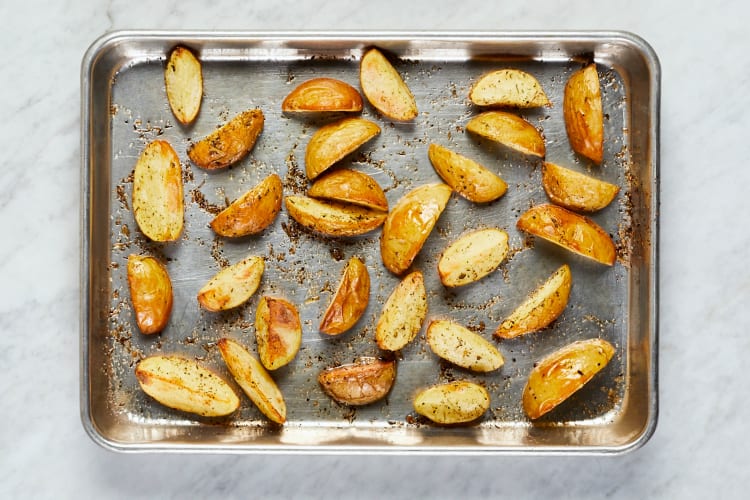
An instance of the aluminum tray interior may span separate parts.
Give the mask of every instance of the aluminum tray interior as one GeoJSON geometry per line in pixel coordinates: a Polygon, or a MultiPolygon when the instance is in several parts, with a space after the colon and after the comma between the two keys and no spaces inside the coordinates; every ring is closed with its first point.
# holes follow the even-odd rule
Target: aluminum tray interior
{"type": "Polygon", "coordinates": [[[82,256],[81,409],[84,426],[98,444],[121,451],[195,450],[245,452],[568,452],[611,453],[634,449],[651,437],[657,415],[657,258],[659,66],[648,44],[628,33],[261,33],[115,32],[95,41],[85,57],[82,70],[82,256]],[[480,376],[439,361],[425,344],[424,332],[398,355],[398,380],[386,401],[355,409],[333,403],[319,388],[315,378],[322,368],[352,361],[357,355],[380,355],[372,337],[381,306],[398,280],[381,265],[378,248],[379,231],[351,239],[322,238],[301,229],[283,212],[261,236],[231,240],[215,237],[208,226],[213,213],[273,171],[283,177],[286,194],[304,192],[304,147],[315,129],[333,118],[285,116],[280,110],[281,100],[298,84],[314,76],[336,77],[358,87],[358,64],[363,48],[373,45],[389,51],[416,97],[421,114],[411,123],[393,123],[366,106],[363,115],[381,124],[382,134],[342,163],[370,174],[385,188],[390,205],[415,185],[439,180],[426,155],[428,143],[437,142],[479,161],[500,174],[510,186],[507,194],[495,203],[475,206],[455,194],[413,267],[424,270],[431,318],[451,317],[489,338],[504,316],[563,262],[572,267],[574,284],[569,305],[561,317],[545,331],[497,343],[507,363],[497,372],[480,376]],[[463,127],[477,111],[467,100],[468,89],[481,73],[501,67],[517,67],[535,74],[554,103],[553,107],[519,112],[544,131],[548,160],[587,172],[623,187],[616,201],[592,217],[616,239],[619,257],[614,268],[598,265],[515,230],[515,220],[528,207],[546,200],[540,181],[540,163],[469,135],[463,127]],[[213,343],[222,335],[232,336],[255,351],[253,320],[258,298],[264,294],[284,296],[298,304],[303,322],[303,345],[294,363],[273,373],[286,397],[289,421],[282,427],[271,425],[246,398],[238,412],[225,420],[199,418],[164,408],[140,392],[132,370],[139,358],[156,353],[177,353],[197,359],[230,380],[213,343]],[[130,210],[133,165],[145,145],[156,138],[169,140],[183,160],[186,210],[184,234],[176,244],[153,244],[141,236],[130,210]],[[538,359],[567,342],[599,336],[616,345],[616,357],[594,380],[554,411],[532,424],[524,415],[519,400],[529,370],[538,359]],[[562,120],[562,92],[568,76],[592,58],[597,63],[602,84],[606,140],[603,166],[594,168],[571,152],[562,120]],[[441,286],[436,274],[436,258],[447,243],[466,230],[493,225],[509,231],[511,252],[499,270],[476,284],[451,291],[441,286]],[[170,324],[161,335],[145,337],[137,331],[130,304],[125,265],[129,253],[152,253],[167,263],[174,287],[174,305],[170,324]],[[267,121],[259,142],[247,158],[225,171],[209,173],[189,164],[185,148],[235,114],[250,107],[261,107],[267,121]],[[411,402],[415,391],[430,384],[460,378],[481,382],[491,391],[492,407],[477,424],[463,427],[435,427],[414,413],[411,402]],[[333,339],[318,334],[317,325],[348,257],[362,256],[371,272],[371,305],[353,331],[333,339]],[[197,291],[220,267],[251,254],[264,255],[268,263],[261,288],[246,306],[219,315],[200,310],[194,297],[197,291]],[[179,42],[197,51],[204,65],[204,98],[197,122],[186,128],[175,121],[166,102],[162,72],[166,53],[179,42]]]}

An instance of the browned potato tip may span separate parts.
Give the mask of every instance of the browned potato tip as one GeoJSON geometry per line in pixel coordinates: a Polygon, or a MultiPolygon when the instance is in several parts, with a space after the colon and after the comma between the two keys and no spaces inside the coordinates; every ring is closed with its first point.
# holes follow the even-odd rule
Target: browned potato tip
{"type": "Polygon", "coordinates": [[[429,145],[428,154],[429,158],[438,175],[454,190],[467,199],[476,203],[484,203],[496,200],[507,192],[507,185],[503,179],[478,163],[448,149],[433,143],[429,145]]]}
{"type": "Polygon", "coordinates": [[[314,179],[323,172],[373,138],[380,133],[380,127],[371,121],[361,118],[346,118],[344,119],[321,127],[312,137],[307,146],[305,154],[305,162],[306,174],[310,180],[314,179]]]}
{"type": "Polygon", "coordinates": [[[302,329],[298,311],[294,305],[284,299],[264,296],[259,302],[256,313],[255,321],[258,352],[261,362],[266,369],[274,370],[286,365],[295,357],[301,345],[302,335],[302,329]]]}
{"type": "Polygon", "coordinates": [[[388,361],[367,357],[361,357],[356,362],[324,370],[318,375],[318,380],[325,393],[339,403],[356,406],[366,405],[384,398],[390,390],[396,378],[396,361],[388,361]]]}
{"type": "Polygon", "coordinates": [[[286,420],[286,405],[282,394],[275,382],[264,368],[261,363],[257,361],[247,349],[237,342],[228,338],[221,338],[217,343],[222,357],[230,372],[238,384],[249,398],[267,418],[278,424],[283,424],[286,420]]]}
{"type": "Polygon", "coordinates": [[[255,256],[251,256],[218,272],[198,293],[197,300],[205,309],[214,312],[227,310],[239,306],[248,300],[258,288],[265,268],[264,258],[255,256]]]}
{"type": "Polygon", "coordinates": [[[253,147],[264,126],[264,115],[260,109],[252,109],[243,112],[201,140],[191,145],[188,149],[188,155],[192,162],[203,168],[211,170],[224,168],[237,162],[244,158],[253,147]]]}
{"type": "Polygon", "coordinates": [[[533,234],[558,245],[568,250],[606,265],[613,265],[616,258],[616,251],[614,243],[608,234],[592,220],[557,206],[548,204],[542,204],[534,207],[521,215],[517,222],[517,229],[533,234]]]}
{"type": "Polygon", "coordinates": [[[345,332],[355,325],[366,309],[369,301],[370,289],[370,282],[369,273],[364,263],[358,257],[352,257],[348,262],[344,270],[342,278],[332,299],[324,314],[319,327],[321,332],[330,335],[337,335],[345,332]]]}
{"type": "Polygon", "coordinates": [[[537,331],[546,327],[562,313],[568,302],[572,280],[570,269],[568,265],[563,265],[554,273],[521,304],[500,324],[494,334],[498,338],[510,339],[525,334],[537,331]]]}
{"type": "Polygon", "coordinates": [[[229,237],[238,237],[261,232],[274,221],[281,208],[283,187],[281,180],[277,174],[271,174],[258,184],[252,188],[222,211],[211,221],[210,226],[218,235],[229,237]]]}
{"type": "Polygon", "coordinates": [[[504,259],[508,252],[508,236],[505,231],[495,228],[488,228],[474,231],[461,236],[447,247],[443,252],[438,261],[438,271],[441,282],[447,287],[457,287],[478,281],[495,270],[504,259]]]}
{"type": "Polygon", "coordinates": [[[322,112],[327,111],[350,112],[358,112],[362,110],[362,99],[358,91],[350,85],[342,81],[330,78],[314,78],[299,85],[283,100],[282,107],[282,112],[322,112]]]}
{"type": "Polygon", "coordinates": [[[137,161],[134,171],[132,201],[134,217],[141,231],[151,240],[160,242],[173,241],[179,238],[183,228],[184,206],[183,195],[182,170],[178,155],[167,141],[157,140],[150,143],[144,150],[137,161]]]}
{"type": "Polygon", "coordinates": [[[466,127],[468,131],[488,139],[502,144],[520,153],[543,158],[546,152],[544,139],[538,130],[526,120],[514,114],[500,111],[488,111],[477,116],[470,120],[466,127]]]}
{"type": "Polygon", "coordinates": [[[597,164],[601,164],[603,157],[603,113],[599,80],[595,64],[591,64],[586,67],[574,73],[567,82],[564,92],[563,111],[566,130],[572,149],[583,156],[592,160],[597,164]]]}
{"type": "Polygon", "coordinates": [[[127,275],[131,297],[138,327],[143,334],[152,334],[160,332],[166,327],[172,310],[173,297],[171,280],[165,267],[152,257],[131,254],[128,258],[127,275]]]}
{"type": "Polygon", "coordinates": [[[436,423],[445,425],[469,423],[480,418],[490,408],[490,395],[484,387],[469,381],[462,380],[433,386],[418,393],[414,400],[414,407],[417,413],[436,423]]]}
{"type": "Polygon", "coordinates": [[[524,390],[522,399],[524,410],[530,419],[537,419],[552,410],[587,383],[593,376],[604,368],[614,355],[614,347],[605,340],[596,338],[574,342],[552,353],[534,365],[524,390]]]}
{"type": "Polygon", "coordinates": [[[174,356],[157,356],[148,357],[139,362],[135,370],[136,377],[142,390],[157,401],[167,407],[208,417],[228,416],[239,408],[239,398],[232,388],[219,376],[192,360],[174,356]]]}
{"type": "Polygon", "coordinates": [[[594,212],[602,209],[611,203],[619,191],[619,187],[615,185],[557,165],[549,162],[544,162],[542,172],[542,184],[547,195],[552,202],[572,210],[587,212],[594,212]]]}
{"type": "Polygon", "coordinates": [[[420,271],[414,271],[405,277],[394,290],[386,301],[376,326],[376,341],[379,348],[391,351],[397,351],[401,349],[414,339],[421,329],[427,313],[427,299],[423,276],[420,271]]]}
{"type": "Polygon", "coordinates": [[[501,69],[483,75],[473,86],[469,94],[470,101],[479,106],[500,106],[522,108],[528,108],[544,106],[551,106],[550,102],[542,87],[536,78],[530,74],[516,69],[501,69]]]}
{"type": "Polygon", "coordinates": [[[171,53],[167,62],[164,74],[166,93],[171,110],[178,121],[185,125],[192,123],[199,112],[203,90],[203,83],[201,63],[190,50],[179,45],[171,53]]]}
{"type": "Polygon", "coordinates": [[[396,70],[380,51],[373,47],[363,55],[360,67],[360,84],[364,94],[373,107],[385,116],[394,120],[403,121],[411,120],[417,116],[418,112],[416,102],[409,88],[396,70]]]}
{"type": "Polygon", "coordinates": [[[481,336],[450,320],[436,320],[431,322],[427,329],[426,338],[429,346],[436,355],[458,366],[477,372],[488,372],[493,371],[504,365],[504,359],[495,346],[481,336]]]}
{"type": "Polygon", "coordinates": [[[378,183],[370,176],[358,171],[347,169],[339,169],[328,173],[318,178],[308,190],[307,195],[311,197],[332,200],[357,205],[376,210],[388,211],[388,203],[384,192],[378,183]]]}
{"type": "Polygon", "coordinates": [[[452,190],[447,184],[435,183],[421,186],[414,189],[403,196],[396,204],[385,221],[380,241],[381,255],[384,265],[393,273],[399,275],[407,270],[421,249],[443,211],[450,197],[452,190]]]}
{"type": "Polygon", "coordinates": [[[346,237],[360,235],[376,229],[386,220],[387,213],[355,205],[328,201],[322,201],[302,196],[286,196],[285,203],[289,216],[305,227],[322,234],[335,237],[346,237]]]}

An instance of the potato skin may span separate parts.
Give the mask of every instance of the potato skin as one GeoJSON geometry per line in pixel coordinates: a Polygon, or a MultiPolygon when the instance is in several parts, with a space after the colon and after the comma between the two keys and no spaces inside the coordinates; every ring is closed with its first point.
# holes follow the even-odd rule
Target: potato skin
{"type": "Polygon", "coordinates": [[[470,159],[441,146],[433,143],[429,145],[428,154],[430,160],[438,175],[453,189],[466,199],[476,203],[485,203],[493,201],[501,197],[507,190],[507,185],[504,180],[478,163],[470,159]]]}
{"type": "Polygon", "coordinates": [[[264,367],[269,370],[274,370],[286,365],[294,359],[301,345],[302,335],[302,328],[297,308],[290,302],[280,298],[263,296],[259,302],[255,315],[256,338],[260,360],[264,367]]]}
{"type": "Polygon", "coordinates": [[[263,257],[251,256],[220,271],[198,292],[197,299],[201,306],[210,311],[214,312],[226,310],[240,306],[250,298],[258,288],[265,268],[263,257]]]}
{"type": "Polygon", "coordinates": [[[485,138],[502,144],[514,150],[527,155],[544,158],[546,151],[544,139],[537,129],[527,121],[515,114],[499,111],[487,111],[475,117],[467,123],[466,129],[470,132],[485,138]]]}
{"type": "Polygon", "coordinates": [[[149,239],[159,242],[176,241],[179,237],[183,228],[184,208],[182,174],[181,166],[178,155],[167,141],[157,140],[150,143],[141,154],[136,164],[134,171],[132,202],[134,217],[140,229],[149,239]]]}
{"type": "Polygon", "coordinates": [[[426,339],[432,351],[440,357],[458,366],[477,372],[489,372],[500,368],[504,363],[504,358],[492,344],[479,335],[450,320],[433,320],[427,328],[426,339]]]}
{"type": "Polygon", "coordinates": [[[368,270],[364,263],[357,257],[352,257],[348,262],[344,270],[342,278],[332,299],[322,318],[319,329],[323,333],[330,335],[338,335],[347,331],[357,322],[367,308],[370,294],[370,279],[368,270]]]}
{"type": "Polygon", "coordinates": [[[371,176],[355,170],[347,169],[337,169],[318,178],[308,190],[307,195],[311,197],[349,203],[380,211],[388,211],[388,203],[385,194],[380,186],[371,176]]]}
{"type": "Polygon", "coordinates": [[[373,122],[362,118],[345,118],[345,119],[323,126],[314,134],[308,143],[305,153],[305,167],[308,178],[312,180],[339,161],[379,134],[381,130],[379,126],[373,122]]]}
{"type": "Polygon", "coordinates": [[[405,277],[397,286],[387,299],[377,323],[375,339],[379,348],[384,350],[397,351],[403,348],[414,339],[421,329],[427,313],[428,306],[423,276],[420,271],[414,271],[405,277]]]}
{"type": "Polygon", "coordinates": [[[531,208],[519,218],[516,225],[519,230],[527,232],[547,240],[573,252],[606,265],[612,266],[616,258],[616,251],[614,243],[608,234],[592,220],[557,206],[548,204],[542,204],[531,208]]]}
{"type": "Polygon", "coordinates": [[[600,371],[605,367],[614,355],[614,347],[605,340],[596,338],[574,342],[552,353],[534,365],[523,392],[522,401],[525,412],[530,419],[537,419],[553,409],[588,382],[600,371]]]}
{"type": "Polygon", "coordinates": [[[283,189],[281,180],[277,174],[271,174],[232,203],[211,221],[210,226],[217,234],[227,237],[238,237],[259,233],[273,223],[281,208],[283,189]]]}
{"type": "Polygon", "coordinates": [[[239,408],[239,398],[232,388],[219,376],[192,360],[176,356],[150,356],[139,362],[135,370],[136,378],[144,392],[167,407],[208,417],[228,416],[239,408]]]}
{"type": "Polygon", "coordinates": [[[576,152],[598,164],[602,163],[603,155],[603,113],[599,80],[596,65],[592,63],[584,68],[575,72],[569,79],[564,89],[563,112],[566,130],[572,149],[576,152]]]}
{"type": "Polygon", "coordinates": [[[414,189],[403,196],[392,209],[385,221],[380,241],[381,255],[384,265],[396,275],[400,275],[407,270],[421,249],[449,200],[452,190],[448,185],[440,183],[422,185],[414,189]]]}
{"type": "Polygon", "coordinates": [[[190,50],[185,47],[177,46],[171,52],[164,72],[165,86],[167,96],[170,107],[175,117],[182,125],[187,125],[193,122],[199,112],[202,99],[203,89],[202,67],[200,62],[190,50]]]}
{"type": "Polygon", "coordinates": [[[414,407],[417,413],[436,423],[445,425],[470,423],[478,419],[490,408],[490,395],[484,387],[468,381],[462,380],[433,386],[424,390],[417,394],[414,400],[414,407]]]}
{"type": "Polygon", "coordinates": [[[549,162],[544,162],[542,170],[542,184],[547,195],[552,202],[571,210],[585,212],[594,212],[602,209],[611,203],[620,190],[618,186],[560,166],[549,162]]]}
{"type": "Polygon", "coordinates": [[[225,168],[243,159],[253,147],[264,127],[264,115],[260,109],[250,109],[237,115],[224,125],[201,140],[191,145],[188,149],[188,155],[192,162],[205,169],[211,170],[225,168]]]}
{"type": "Polygon", "coordinates": [[[550,102],[538,80],[530,74],[516,69],[500,69],[483,75],[471,88],[469,97],[473,104],[480,106],[503,106],[519,108],[530,108],[544,106],[551,106],[550,102]]]}
{"type": "Polygon", "coordinates": [[[329,201],[323,201],[303,196],[286,196],[285,203],[289,216],[305,227],[322,234],[335,237],[345,237],[354,236],[366,233],[375,229],[384,223],[388,214],[379,210],[374,210],[359,206],[329,201]]]}
{"type": "Polygon", "coordinates": [[[446,247],[438,261],[438,274],[443,285],[450,287],[462,286],[479,280],[492,273],[505,258],[508,252],[508,236],[505,231],[495,228],[487,228],[470,232],[463,235],[446,247]]]}
{"type": "Polygon", "coordinates": [[[173,299],[171,280],[165,267],[153,257],[132,254],[128,256],[127,273],[131,298],[139,330],[145,335],[154,334],[160,332],[166,327],[171,314],[173,299]]]}
{"type": "Polygon", "coordinates": [[[363,104],[362,97],[356,89],[347,83],[336,79],[328,78],[313,78],[302,83],[289,93],[282,103],[282,112],[324,112],[328,111],[349,112],[358,112],[362,110],[363,104]]]}
{"type": "Polygon", "coordinates": [[[370,104],[386,117],[399,121],[406,121],[414,119],[418,113],[416,102],[411,91],[396,70],[380,51],[375,48],[371,48],[363,55],[360,66],[360,84],[364,94],[370,104]]]}
{"type": "Polygon", "coordinates": [[[385,397],[392,387],[396,377],[396,361],[389,361],[366,357],[361,357],[355,363],[347,364],[323,370],[318,377],[318,381],[325,393],[339,403],[355,406],[368,405],[385,397]]]}

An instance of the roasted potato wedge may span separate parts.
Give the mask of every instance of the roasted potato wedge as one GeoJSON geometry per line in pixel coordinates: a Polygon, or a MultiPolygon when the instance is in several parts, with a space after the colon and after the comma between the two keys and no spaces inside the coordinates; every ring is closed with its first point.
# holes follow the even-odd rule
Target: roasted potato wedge
{"type": "Polygon", "coordinates": [[[467,199],[476,203],[486,203],[500,198],[507,190],[507,185],[503,179],[473,160],[433,143],[429,145],[428,154],[429,158],[438,175],[454,190],[467,199]]]}
{"type": "Polygon", "coordinates": [[[554,273],[538,288],[531,293],[525,301],[521,304],[502,322],[494,333],[495,337],[508,339],[539,330],[544,328],[554,321],[564,310],[568,302],[572,281],[572,277],[568,264],[562,266],[554,273]]]}
{"type": "Polygon", "coordinates": [[[448,246],[443,252],[438,261],[438,273],[441,281],[445,286],[454,287],[465,285],[477,281],[486,276],[496,269],[505,258],[508,252],[508,236],[505,231],[495,228],[488,228],[470,232],[460,237],[448,246]]]}
{"type": "Polygon", "coordinates": [[[611,203],[619,191],[619,187],[615,185],[560,166],[549,162],[544,162],[542,172],[542,184],[547,195],[552,202],[572,210],[587,212],[594,212],[602,209],[611,203]]]}
{"type": "Polygon", "coordinates": [[[375,402],[385,397],[392,387],[396,377],[396,361],[387,361],[374,358],[363,357],[352,363],[326,369],[319,374],[318,381],[325,393],[339,403],[356,406],[365,405],[375,402]]]}
{"type": "Polygon", "coordinates": [[[596,338],[574,342],[552,353],[534,365],[524,389],[522,399],[524,410],[530,419],[536,419],[549,412],[588,382],[593,376],[604,368],[614,355],[614,347],[605,340],[596,338]]]}
{"type": "Polygon", "coordinates": [[[477,106],[499,106],[521,108],[529,108],[552,105],[538,80],[530,74],[516,69],[501,69],[483,75],[472,87],[469,94],[469,99],[477,106]]]}
{"type": "Polygon", "coordinates": [[[542,204],[534,207],[521,215],[517,222],[517,228],[547,240],[573,252],[607,265],[613,265],[616,258],[616,251],[613,241],[603,229],[590,219],[554,205],[542,204]]]}
{"type": "Polygon", "coordinates": [[[597,164],[601,164],[603,157],[603,112],[599,79],[595,63],[575,72],[569,79],[564,89],[563,112],[566,130],[572,149],[583,156],[592,160],[597,164]]]}
{"type": "Polygon", "coordinates": [[[349,84],[339,80],[330,78],[315,78],[299,84],[282,102],[282,112],[326,112],[330,111],[343,112],[358,112],[362,110],[363,104],[361,96],[357,90],[349,84]]]}
{"type": "Polygon", "coordinates": [[[311,197],[325,199],[358,205],[375,210],[388,211],[388,203],[385,195],[379,184],[370,176],[358,171],[347,169],[339,169],[328,173],[318,178],[308,190],[307,195],[311,197]]]}
{"type": "Polygon", "coordinates": [[[305,155],[305,167],[308,178],[312,180],[333,165],[379,134],[381,130],[377,124],[362,118],[345,118],[345,119],[323,126],[312,136],[306,148],[305,155]]]}
{"type": "Polygon", "coordinates": [[[164,242],[177,240],[182,232],[184,213],[183,190],[181,163],[177,154],[167,141],[157,140],[150,143],[141,154],[134,169],[132,200],[134,217],[143,234],[153,241],[164,242]]]}
{"type": "Polygon", "coordinates": [[[190,50],[180,45],[171,51],[164,74],[166,93],[171,110],[178,121],[184,125],[192,123],[199,112],[203,91],[203,83],[201,63],[190,50]]]}
{"type": "Polygon", "coordinates": [[[319,328],[321,332],[330,335],[337,335],[345,332],[355,325],[366,309],[369,301],[370,289],[370,279],[368,270],[364,263],[357,257],[352,257],[345,267],[342,278],[330,303],[323,315],[319,328]]]}
{"type": "Polygon", "coordinates": [[[248,300],[258,288],[265,268],[265,263],[263,257],[251,256],[218,272],[198,293],[197,298],[199,303],[206,309],[213,312],[227,310],[239,306],[248,300]]]}
{"type": "Polygon", "coordinates": [[[485,138],[502,144],[523,154],[544,158],[546,151],[545,142],[539,131],[529,122],[514,114],[500,111],[488,111],[475,117],[469,121],[466,127],[468,131],[485,138]]]}
{"type": "Polygon", "coordinates": [[[208,417],[215,417],[229,415],[238,409],[240,401],[236,393],[222,378],[192,360],[176,356],[164,356],[158,355],[148,357],[139,362],[135,369],[135,375],[143,391],[160,403],[171,408],[208,417]]]}
{"type": "Polygon", "coordinates": [[[217,344],[223,359],[233,377],[248,397],[268,419],[278,424],[283,424],[286,419],[286,406],[283,395],[269,373],[263,368],[262,364],[255,359],[249,351],[237,342],[228,338],[220,338],[217,344]]]}
{"type": "Polygon", "coordinates": [[[386,117],[399,121],[408,121],[416,117],[418,113],[416,102],[409,88],[396,70],[380,51],[375,48],[371,48],[362,56],[360,68],[360,84],[364,94],[370,104],[386,117]]]}
{"type": "Polygon", "coordinates": [[[400,350],[413,340],[421,329],[427,313],[427,299],[423,276],[420,271],[414,271],[405,277],[397,286],[387,300],[377,323],[375,336],[378,347],[384,350],[395,351],[400,350]]]}
{"type": "Polygon", "coordinates": [[[264,367],[269,370],[274,370],[286,365],[295,357],[301,345],[302,335],[302,329],[298,311],[294,305],[284,299],[264,296],[260,299],[255,316],[256,337],[259,357],[264,367]]]}
{"type": "Polygon", "coordinates": [[[355,205],[335,202],[323,201],[303,196],[286,196],[285,203],[289,215],[300,224],[310,229],[328,236],[341,237],[360,235],[375,229],[386,221],[387,213],[355,205]]]}
{"type": "Polygon", "coordinates": [[[384,265],[393,273],[399,275],[407,270],[421,249],[449,200],[452,190],[448,185],[440,183],[422,185],[414,189],[403,196],[396,204],[385,221],[380,241],[381,255],[384,265]]]}
{"type": "Polygon", "coordinates": [[[427,329],[426,336],[427,343],[436,355],[458,366],[477,372],[491,372],[504,365],[504,358],[494,345],[479,335],[450,320],[436,320],[431,322],[427,329]]]}
{"type": "Polygon", "coordinates": [[[189,147],[187,153],[192,162],[203,168],[211,170],[225,168],[243,159],[253,147],[264,127],[264,113],[259,109],[252,109],[240,113],[225,124],[204,138],[189,147]]]}
{"type": "Polygon", "coordinates": [[[414,407],[417,413],[439,424],[457,424],[468,423],[476,420],[484,414],[490,407],[490,395],[484,387],[468,381],[462,380],[433,386],[418,393],[414,400],[414,407]]]}
{"type": "Polygon", "coordinates": [[[281,180],[277,174],[271,174],[258,184],[252,188],[222,211],[211,221],[210,226],[218,235],[228,237],[239,237],[247,235],[260,233],[274,221],[281,208],[283,189],[281,180]]]}
{"type": "Polygon", "coordinates": [[[128,256],[127,273],[131,299],[136,318],[136,322],[140,331],[144,334],[152,334],[160,332],[166,327],[172,310],[173,298],[171,281],[166,268],[153,257],[132,254],[128,256]]]}

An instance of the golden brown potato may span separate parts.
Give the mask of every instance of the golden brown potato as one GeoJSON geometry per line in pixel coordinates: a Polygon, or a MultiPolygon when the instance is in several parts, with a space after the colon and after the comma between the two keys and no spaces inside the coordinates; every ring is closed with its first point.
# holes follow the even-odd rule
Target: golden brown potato
{"type": "Polygon", "coordinates": [[[522,118],[514,114],[500,111],[488,111],[475,117],[469,121],[466,127],[468,131],[488,139],[502,144],[514,150],[524,154],[544,158],[546,151],[545,142],[539,131],[532,125],[522,118]]]}
{"type": "Polygon", "coordinates": [[[239,306],[248,300],[258,288],[265,268],[264,258],[255,256],[251,256],[218,272],[198,293],[197,299],[204,308],[213,312],[227,310],[239,306]]]}
{"type": "Polygon", "coordinates": [[[358,406],[370,404],[383,398],[388,394],[396,378],[396,361],[388,361],[365,357],[361,357],[356,362],[324,370],[318,375],[318,380],[325,393],[339,403],[358,406]]]}
{"type": "Polygon", "coordinates": [[[433,386],[417,394],[414,400],[414,407],[417,413],[439,424],[457,424],[468,423],[476,420],[484,414],[490,407],[490,395],[484,387],[468,381],[462,380],[433,386]]]}
{"type": "Polygon", "coordinates": [[[358,205],[377,210],[388,211],[388,202],[382,189],[376,181],[368,175],[358,171],[347,169],[340,169],[328,173],[318,178],[308,190],[307,195],[311,197],[325,199],[358,205]]]}
{"type": "Polygon", "coordinates": [[[307,177],[311,180],[376,136],[380,133],[380,127],[371,121],[361,118],[345,118],[345,119],[323,126],[312,136],[306,148],[305,157],[305,165],[307,177]]]}
{"type": "Polygon", "coordinates": [[[252,109],[240,113],[231,120],[201,140],[191,145],[188,149],[188,155],[192,162],[203,168],[211,170],[224,168],[237,162],[244,158],[253,147],[264,127],[264,115],[260,109],[252,109]]]}
{"type": "Polygon", "coordinates": [[[348,112],[358,112],[362,110],[363,104],[359,92],[350,85],[342,81],[330,78],[315,78],[304,82],[295,88],[282,102],[282,112],[323,112],[327,111],[348,112]]]}
{"type": "Polygon", "coordinates": [[[446,205],[452,191],[448,185],[440,183],[419,186],[403,196],[396,204],[385,221],[380,241],[381,255],[384,265],[393,273],[399,275],[407,270],[421,249],[446,205]]]}
{"type": "Polygon", "coordinates": [[[508,236],[505,231],[495,228],[487,228],[468,233],[460,237],[448,246],[443,252],[438,261],[438,271],[441,282],[447,287],[456,287],[475,282],[486,276],[496,269],[508,254],[508,236]]]}
{"type": "Polygon", "coordinates": [[[371,48],[362,57],[360,68],[360,84],[364,94],[372,106],[385,116],[394,120],[403,121],[411,120],[417,116],[418,112],[416,102],[409,88],[396,70],[377,48],[371,48]]]}
{"type": "Polygon", "coordinates": [[[603,153],[603,113],[599,80],[595,64],[591,64],[586,67],[574,73],[567,82],[564,92],[563,111],[566,130],[572,149],[576,152],[592,160],[597,164],[602,163],[603,153]]]}
{"type": "Polygon", "coordinates": [[[478,163],[448,149],[433,143],[429,147],[428,153],[430,161],[438,174],[451,188],[470,201],[478,203],[484,203],[496,200],[507,192],[507,185],[504,180],[478,163]]]}
{"type": "Polygon", "coordinates": [[[440,357],[458,366],[477,372],[486,372],[493,371],[504,365],[504,359],[500,352],[488,341],[479,335],[452,321],[446,320],[436,320],[431,322],[427,329],[426,339],[433,352],[440,357]]]}
{"type": "Polygon", "coordinates": [[[470,101],[479,106],[501,106],[521,108],[528,108],[544,106],[551,106],[550,102],[542,87],[536,78],[530,74],[516,69],[501,69],[483,75],[473,86],[469,94],[470,101]]]}
{"type": "Polygon", "coordinates": [[[278,424],[283,424],[286,419],[286,406],[282,393],[272,378],[259,362],[252,356],[250,352],[237,342],[228,338],[220,338],[217,344],[223,359],[233,377],[248,397],[268,419],[278,424]]]}
{"type": "Polygon", "coordinates": [[[554,273],[538,288],[531,293],[499,326],[493,335],[499,338],[509,339],[545,328],[563,312],[568,302],[572,280],[570,269],[568,265],[563,265],[554,273]]]}
{"type": "Polygon", "coordinates": [[[152,334],[160,332],[166,327],[172,310],[173,297],[171,280],[165,267],[152,257],[131,254],[128,258],[127,271],[130,293],[138,327],[143,334],[152,334]]]}
{"type": "Polygon", "coordinates": [[[544,162],[542,172],[542,181],[545,192],[552,202],[572,210],[587,212],[595,212],[609,205],[619,192],[619,187],[615,185],[557,165],[549,162],[544,162]]]}
{"type": "Polygon", "coordinates": [[[401,349],[414,339],[421,329],[427,313],[427,299],[423,276],[420,271],[414,271],[405,277],[394,290],[386,301],[376,326],[376,342],[382,350],[397,351],[401,349]]]}
{"type": "Polygon", "coordinates": [[[547,240],[573,252],[610,266],[614,264],[616,256],[616,251],[613,241],[603,229],[590,219],[554,205],[542,204],[534,207],[522,214],[517,223],[517,228],[547,240]]]}
{"type": "Polygon", "coordinates": [[[199,112],[202,98],[203,86],[201,63],[190,50],[184,47],[178,46],[172,50],[167,63],[164,74],[166,93],[171,110],[178,121],[185,125],[192,123],[199,112]]]}
{"type": "Polygon", "coordinates": [[[182,169],[177,154],[167,141],[157,140],[150,143],[141,154],[135,166],[133,184],[132,202],[134,217],[141,231],[151,240],[160,242],[173,241],[179,238],[183,228],[184,207],[183,196],[182,169]]]}
{"type": "Polygon", "coordinates": [[[272,174],[252,188],[222,211],[211,221],[210,226],[219,235],[229,237],[238,237],[261,232],[273,222],[281,208],[283,189],[282,182],[278,175],[272,174]]]}
{"type": "Polygon", "coordinates": [[[295,306],[284,299],[264,296],[259,302],[255,316],[256,336],[259,357],[264,367],[270,370],[274,370],[286,365],[295,357],[301,345],[302,335],[302,328],[298,312],[295,306]]]}
{"type": "Polygon", "coordinates": [[[592,377],[606,366],[614,354],[614,347],[605,340],[596,338],[574,342],[552,353],[534,365],[524,390],[522,399],[524,409],[529,418],[536,419],[550,411],[587,383],[592,377]]]}
{"type": "Polygon", "coordinates": [[[342,278],[332,299],[324,314],[319,327],[320,331],[329,335],[338,335],[350,329],[359,319],[366,309],[369,301],[370,289],[370,282],[369,273],[364,263],[358,257],[352,257],[348,262],[344,270],[342,278]]]}
{"type": "Polygon", "coordinates": [[[388,213],[354,205],[335,202],[322,201],[302,196],[286,196],[285,203],[289,215],[300,224],[310,229],[328,236],[341,237],[353,236],[363,234],[373,230],[380,226],[386,219],[388,213]]]}
{"type": "Polygon", "coordinates": [[[139,362],[135,370],[136,377],[143,391],[160,403],[171,408],[208,417],[228,416],[239,408],[239,398],[232,388],[219,376],[194,361],[176,356],[164,356],[158,355],[148,357],[139,362]]]}

